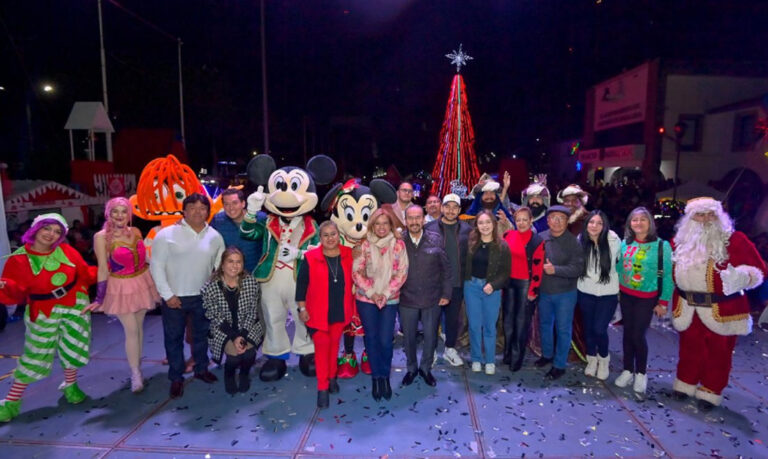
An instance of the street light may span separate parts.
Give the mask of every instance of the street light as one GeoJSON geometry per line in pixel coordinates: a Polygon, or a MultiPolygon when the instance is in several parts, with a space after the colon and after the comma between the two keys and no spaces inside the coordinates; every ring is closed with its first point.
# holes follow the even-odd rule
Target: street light
{"type": "Polygon", "coordinates": [[[50,84],[44,84],[42,87],[43,92],[47,93],[49,94],[54,92],[55,90],[54,86],[53,86],[50,84]]]}

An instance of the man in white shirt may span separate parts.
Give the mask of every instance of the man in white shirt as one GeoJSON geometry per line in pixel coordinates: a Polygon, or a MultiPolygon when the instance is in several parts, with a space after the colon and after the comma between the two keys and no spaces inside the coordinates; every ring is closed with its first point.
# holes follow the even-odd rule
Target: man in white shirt
{"type": "Polygon", "coordinates": [[[225,247],[222,236],[206,223],[210,213],[210,202],[206,196],[194,192],[183,200],[183,220],[159,231],[153,242],[150,270],[158,290],[164,301],[162,312],[165,348],[169,363],[170,395],[173,399],[183,395],[184,372],[185,366],[183,350],[184,334],[187,316],[191,316],[193,335],[192,353],[195,362],[194,377],[208,383],[217,382],[217,377],[207,370],[209,360],[207,339],[209,326],[202,303],[201,288],[218,266],[225,247]]]}

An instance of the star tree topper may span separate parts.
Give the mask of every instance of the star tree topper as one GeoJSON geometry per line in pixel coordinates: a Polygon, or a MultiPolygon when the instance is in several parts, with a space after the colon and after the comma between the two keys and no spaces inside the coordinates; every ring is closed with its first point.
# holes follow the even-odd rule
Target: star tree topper
{"type": "Polygon", "coordinates": [[[445,57],[451,59],[451,64],[455,64],[457,69],[457,73],[460,73],[461,66],[465,66],[469,60],[473,60],[474,58],[463,52],[462,48],[463,44],[460,44],[459,51],[453,50],[451,54],[446,54],[445,57]]]}

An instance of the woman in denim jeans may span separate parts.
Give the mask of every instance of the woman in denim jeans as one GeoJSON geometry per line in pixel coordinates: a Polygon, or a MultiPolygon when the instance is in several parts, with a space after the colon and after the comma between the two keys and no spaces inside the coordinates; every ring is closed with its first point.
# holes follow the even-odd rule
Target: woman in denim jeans
{"type": "Polygon", "coordinates": [[[483,210],[478,215],[469,237],[469,246],[464,275],[464,292],[469,329],[470,349],[473,372],[480,372],[484,362],[486,374],[491,375],[495,373],[496,326],[501,303],[501,289],[506,286],[511,271],[511,257],[508,245],[499,235],[497,220],[491,212],[483,210]]]}
{"type": "Polygon", "coordinates": [[[365,333],[364,339],[371,367],[372,385],[372,396],[377,402],[382,398],[389,400],[392,396],[390,378],[395,320],[398,308],[401,288],[406,279],[408,270],[408,260],[405,244],[395,230],[396,226],[395,217],[384,209],[380,208],[373,213],[369,221],[367,239],[361,244],[360,255],[354,259],[352,276],[355,286],[356,305],[365,333]]]}

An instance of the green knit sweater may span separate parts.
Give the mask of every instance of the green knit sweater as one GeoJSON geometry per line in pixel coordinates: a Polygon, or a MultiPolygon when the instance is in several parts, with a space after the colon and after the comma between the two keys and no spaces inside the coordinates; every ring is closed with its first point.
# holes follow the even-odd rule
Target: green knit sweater
{"type": "Polygon", "coordinates": [[[640,243],[636,240],[628,244],[626,240],[622,241],[617,264],[621,292],[642,298],[650,298],[659,296],[659,303],[666,306],[671,299],[674,286],[672,274],[672,253],[670,245],[667,241],[657,239],[656,241],[640,243]],[[658,252],[660,243],[663,251],[663,258],[662,291],[658,293],[658,252]]]}

